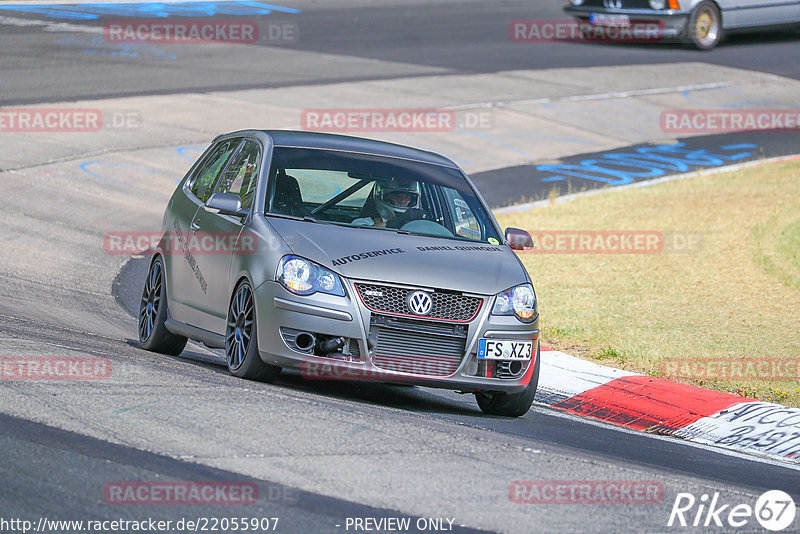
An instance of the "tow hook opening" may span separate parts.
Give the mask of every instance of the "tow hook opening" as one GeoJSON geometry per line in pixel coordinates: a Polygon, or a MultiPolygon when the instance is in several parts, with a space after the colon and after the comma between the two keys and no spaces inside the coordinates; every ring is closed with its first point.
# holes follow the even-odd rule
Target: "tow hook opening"
{"type": "Polygon", "coordinates": [[[317,348],[323,355],[327,355],[335,352],[339,352],[345,343],[345,337],[331,337],[324,340],[317,341],[317,348]]]}

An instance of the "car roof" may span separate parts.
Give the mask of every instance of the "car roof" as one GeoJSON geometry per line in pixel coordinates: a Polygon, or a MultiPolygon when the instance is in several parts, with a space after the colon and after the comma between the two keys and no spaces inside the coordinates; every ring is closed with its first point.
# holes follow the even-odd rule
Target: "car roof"
{"type": "Polygon", "coordinates": [[[456,164],[444,156],[431,152],[392,143],[358,137],[326,133],[284,130],[258,130],[271,138],[274,146],[312,148],[338,150],[413,160],[455,168],[458,168],[456,164]]]}

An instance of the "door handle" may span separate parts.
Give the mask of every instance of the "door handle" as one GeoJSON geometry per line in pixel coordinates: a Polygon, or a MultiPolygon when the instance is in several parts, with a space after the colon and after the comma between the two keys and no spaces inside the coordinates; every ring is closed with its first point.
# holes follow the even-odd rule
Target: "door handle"
{"type": "Polygon", "coordinates": [[[200,227],[199,224],[199,219],[196,219],[190,226],[191,231],[194,233],[198,231],[200,227]]]}

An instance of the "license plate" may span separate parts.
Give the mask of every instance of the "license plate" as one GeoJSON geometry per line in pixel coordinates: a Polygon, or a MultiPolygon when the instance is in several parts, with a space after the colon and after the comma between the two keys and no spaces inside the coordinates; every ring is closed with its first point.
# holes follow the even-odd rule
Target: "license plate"
{"type": "Polygon", "coordinates": [[[615,27],[630,27],[630,19],[628,15],[618,15],[595,13],[591,13],[589,19],[591,24],[600,26],[615,27]]]}
{"type": "Polygon", "coordinates": [[[500,340],[481,338],[479,341],[477,358],[481,359],[502,360],[530,360],[532,356],[533,345],[533,341],[522,341],[500,340]]]}

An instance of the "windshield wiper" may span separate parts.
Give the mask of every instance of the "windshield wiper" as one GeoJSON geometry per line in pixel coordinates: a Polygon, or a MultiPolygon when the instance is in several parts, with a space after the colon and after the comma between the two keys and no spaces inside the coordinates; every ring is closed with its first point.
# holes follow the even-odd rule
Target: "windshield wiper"
{"type": "Polygon", "coordinates": [[[331,221],[320,220],[309,215],[301,216],[303,217],[293,215],[278,213],[267,213],[266,216],[276,217],[294,220],[314,223],[323,224],[339,224],[331,221]]]}
{"type": "Polygon", "coordinates": [[[381,230],[386,231],[393,231],[393,232],[405,235],[411,235],[411,232],[407,231],[408,230],[403,230],[396,228],[376,226],[372,225],[373,226],[362,226],[351,226],[357,228],[364,228],[381,230]]]}

